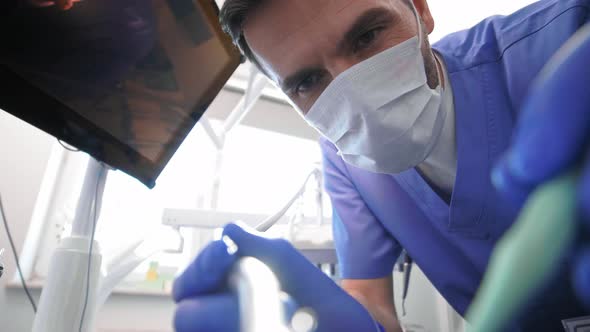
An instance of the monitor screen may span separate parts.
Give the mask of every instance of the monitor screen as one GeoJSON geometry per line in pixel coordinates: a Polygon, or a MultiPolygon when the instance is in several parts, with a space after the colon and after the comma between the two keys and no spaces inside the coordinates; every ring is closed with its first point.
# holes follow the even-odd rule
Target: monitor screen
{"type": "Polygon", "coordinates": [[[53,6],[41,7],[27,4],[28,0],[17,0],[21,3],[0,15],[0,108],[30,123],[102,161],[135,177],[150,187],[155,186],[155,180],[179,146],[239,65],[241,55],[222,31],[218,22],[218,8],[213,0],[85,0],[78,2],[69,10],[63,11],[53,6]]]}

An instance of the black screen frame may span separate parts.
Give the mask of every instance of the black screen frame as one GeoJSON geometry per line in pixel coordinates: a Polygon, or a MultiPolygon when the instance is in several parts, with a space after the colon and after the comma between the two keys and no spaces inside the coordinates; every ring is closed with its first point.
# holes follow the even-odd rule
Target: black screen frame
{"type": "MultiPolygon", "coordinates": [[[[94,158],[128,174],[141,182],[149,188],[153,188],[158,177],[186,137],[188,133],[198,122],[243,59],[239,51],[234,45],[218,24],[214,24],[216,37],[221,41],[230,58],[230,63],[209,88],[206,94],[210,98],[193,107],[189,120],[177,128],[180,135],[175,135],[173,140],[169,142],[158,160],[151,161],[127,145],[97,126],[74,110],[42,90],[7,66],[0,63],[0,109],[5,111],[42,130],[62,141],[87,153],[94,158]]],[[[193,5],[200,5],[204,13],[211,22],[217,21],[219,10],[214,0],[194,0],[193,5]]]]}

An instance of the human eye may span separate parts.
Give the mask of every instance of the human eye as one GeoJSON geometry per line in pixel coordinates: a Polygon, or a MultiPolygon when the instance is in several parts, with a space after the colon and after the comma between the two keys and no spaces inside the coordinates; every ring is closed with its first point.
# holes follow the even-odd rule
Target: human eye
{"type": "Polygon", "coordinates": [[[299,96],[301,96],[309,93],[314,90],[315,87],[320,83],[322,79],[322,75],[318,73],[314,73],[307,76],[300,81],[295,88],[295,93],[299,96]]]}
{"type": "Polygon", "coordinates": [[[361,34],[357,37],[353,44],[353,52],[357,53],[366,49],[372,46],[380,34],[384,29],[383,27],[377,27],[368,30],[361,34]]]}

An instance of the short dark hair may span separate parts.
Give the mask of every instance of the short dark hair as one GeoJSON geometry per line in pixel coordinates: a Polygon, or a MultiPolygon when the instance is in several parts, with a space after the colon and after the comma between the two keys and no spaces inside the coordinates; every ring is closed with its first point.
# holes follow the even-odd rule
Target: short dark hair
{"type": "MultiPolygon", "coordinates": [[[[223,29],[232,39],[234,43],[249,60],[261,69],[262,69],[259,63],[256,59],[244,36],[243,27],[249,13],[262,3],[265,0],[226,0],[220,12],[220,21],[223,29]]],[[[412,6],[411,1],[413,0],[403,0],[403,2],[410,7],[412,6]]]]}
{"type": "Polygon", "coordinates": [[[222,28],[232,39],[235,45],[239,48],[243,55],[260,68],[260,65],[256,59],[244,36],[243,29],[244,22],[245,22],[249,13],[254,9],[261,4],[263,0],[226,0],[221,10],[219,15],[222,28]]]}

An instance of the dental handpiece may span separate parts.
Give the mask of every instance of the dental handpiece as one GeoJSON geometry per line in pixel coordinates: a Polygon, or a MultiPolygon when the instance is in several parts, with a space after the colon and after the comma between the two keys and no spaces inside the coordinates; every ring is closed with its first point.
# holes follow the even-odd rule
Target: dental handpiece
{"type": "Polygon", "coordinates": [[[269,331],[284,332],[289,332],[290,330],[287,326],[284,308],[281,299],[281,292],[278,280],[270,268],[260,261],[251,257],[246,257],[240,259],[235,265],[229,277],[229,284],[231,289],[237,294],[239,303],[240,310],[241,332],[265,332],[269,331]]]}

